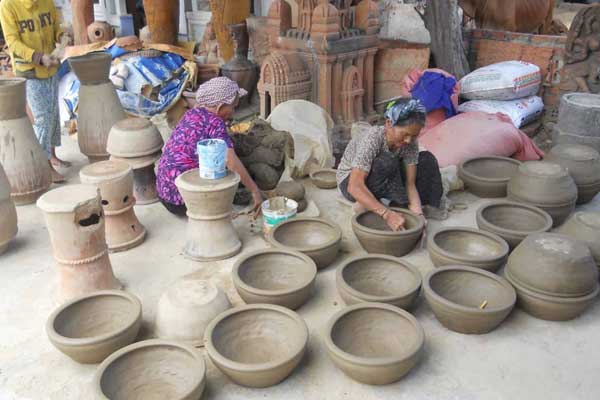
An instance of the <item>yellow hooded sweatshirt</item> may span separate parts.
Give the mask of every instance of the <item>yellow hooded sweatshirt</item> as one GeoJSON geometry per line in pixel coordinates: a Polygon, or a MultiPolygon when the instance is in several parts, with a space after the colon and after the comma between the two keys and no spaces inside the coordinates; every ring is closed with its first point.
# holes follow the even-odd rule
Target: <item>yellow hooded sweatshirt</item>
{"type": "Polygon", "coordinates": [[[62,33],[57,17],[56,9],[52,0],[0,0],[0,22],[11,57],[15,75],[27,78],[33,78],[44,79],[53,76],[57,71],[57,67],[46,68],[41,63],[42,55],[52,53],[62,33]]]}

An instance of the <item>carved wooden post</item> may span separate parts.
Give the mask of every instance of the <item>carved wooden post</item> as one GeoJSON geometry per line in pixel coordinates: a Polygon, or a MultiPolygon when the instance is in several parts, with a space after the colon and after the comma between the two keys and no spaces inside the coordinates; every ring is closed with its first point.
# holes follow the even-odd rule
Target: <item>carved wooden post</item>
{"type": "Polygon", "coordinates": [[[233,57],[234,51],[233,46],[233,42],[228,29],[229,25],[245,22],[246,18],[250,15],[250,0],[210,0],[210,6],[212,14],[212,24],[218,40],[222,57],[226,63],[233,57]]]}
{"type": "Polygon", "coordinates": [[[93,0],[71,0],[73,33],[74,35],[74,44],[77,45],[89,43],[87,31],[87,27],[94,21],[93,0]]]}
{"type": "Polygon", "coordinates": [[[178,39],[179,17],[179,2],[172,0],[143,0],[143,3],[151,39],[153,43],[176,44],[178,39]]]}

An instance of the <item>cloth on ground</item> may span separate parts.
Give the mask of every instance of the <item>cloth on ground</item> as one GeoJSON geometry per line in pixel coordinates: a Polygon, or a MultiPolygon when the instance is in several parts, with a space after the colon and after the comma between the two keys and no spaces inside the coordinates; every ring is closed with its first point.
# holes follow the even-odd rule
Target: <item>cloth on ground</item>
{"type": "Polygon", "coordinates": [[[447,119],[457,114],[456,107],[452,101],[452,97],[457,80],[451,76],[447,76],[439,72],[425,71],[411,91],[412,96],[420,101],[425,107],[428,112],[434,111],[440,109],[444,110],[447,119]]]}

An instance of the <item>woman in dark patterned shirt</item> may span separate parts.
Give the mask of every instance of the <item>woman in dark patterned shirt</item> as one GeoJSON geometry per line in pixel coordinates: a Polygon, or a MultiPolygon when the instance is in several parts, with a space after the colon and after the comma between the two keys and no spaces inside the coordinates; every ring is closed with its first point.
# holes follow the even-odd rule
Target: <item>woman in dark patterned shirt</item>
{"type": "Polygon", "coordinates": [[[252,193],[255,209],[259,208],[262,201],[262,197],[257,186],[233,150],[233,143],[227,132],[225,122],[231,118],[241,96],[247,95],[246,91],[242,89],[233,81],[225,77],[217,77],[203,84],[199,87],[196,95],[197,99],[197,107],[186,112],[169,139],[165,147],[157,168],[157,190],[159,198],[165,207],[171,212],[178,215],[185,215],[186,209],[184,202],[175,184],[175,179],[180,175],[188,170],[198,168],[197,143],[205,139],[222,139],[227,145],[227,167],[240,175],[242,184],[252,193]]]}

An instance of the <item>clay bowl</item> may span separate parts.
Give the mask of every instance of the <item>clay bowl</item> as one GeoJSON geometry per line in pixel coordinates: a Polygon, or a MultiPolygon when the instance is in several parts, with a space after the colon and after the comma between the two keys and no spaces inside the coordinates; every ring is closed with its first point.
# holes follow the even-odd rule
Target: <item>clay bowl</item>
{"type": "Polygon", "coordinates": [[[418,270],[411,264],[395,257],[383,255],[367,255],[352,258],[338,267],[336,274],[336,281],[338,292],[347,305],[369,302],[388,303],[407,310],[413,306],[421,288],[422,279],[418,270]]]}
{"type": "Polygon", "coordinates": [[[409,313],[389,304],[373,303],[363,303],[347,307],[333,316],[326,328],[325,345],[329,355],[338,368],[354,380],[371,385],[384,385],[398,381],[412,369],[420,360],[425,338],[423,329],[417,320],[409,313]]]}
{"type": "Polygon", "coordinates": [[[278,305],[292,309],[296,309],[307,301],[313,289],[317,273],[316,265],[312,259],[302,253],[278,249],[256,251],[245,255],[236,262],[232,271],[232,277],[235,288],[242,299],[249,304],[262,303],[278,305]]]}
{"type": "Polygon", "coordinates": [[[435,266],[439,267],[451,265],[464,265],[482,269],[494,272],[505,263],[509,252],[509,247],[506,241],[499,236],[495,234],[476,229],[459,227],[448,227],[443,228],[429,236],[428,241],[428,248],[430,257],[435,266]]]}
{"type": "Polygon", "coordinates": [[[468,334],[483,334],[491,331],[501,324],[513,309],[517,299],[515,290],[508,281],[490,272],[477,268],[461,266],[448,266],[430,271],[424,280],[424,292],[426,300],[440,323],[452,331],[468,334]]]}
{"type": "Polygon", "coordinates": [[[298,251],[310,257],[315,262],[318,269],[324,268],[331,264],[337,256],[341,244],[342,232],[338,225],[321,218],[296,217],[285,221],[275,226],[268,234],[267,239],[274,246],[288,250],[298,251]]]}
{"type": "Polygon", "coordinates": [[[112,156],[126,158],[133,158],[149,156],[154,154],[160,151],[164,144],[162,137],[156,126],[151,122],[143,118],[127,118],[118,122],[111,128],[107,143],[107,150],[112,156]]]}
{"type": "Polygon", "coordinates": [[[463,180],[467,189],[476,196],[484,198],[495,198],[506,197],[508,183],[511,177],[516,174],[521,162],[512,158],[491,156],[489,157],[480,157],[464,161],[459,166],[458,173],[459,177],[463,180]]]}
{"type": "Polygon", "coordinates": [[[170,341],[158,340],[147,340],[130,345],[114,353],[101,364],[94,378],[94,390],[96,399],[125,400],[139,400],[158,399],[181,400],[196,400],[201,398],[206,382],[206,368],[204,360],[201,354],[193,348],[170,341]]]}
{"type": "Polygon", "coordinates": [[[207,326],[216,316],[230,308],[231,304],[223,291],[209,281],[187,277],[183,277],[170,285],[160,298],[157,306],[155,326],[155,333],[158,338],[169,340],[173,340],[194,346],[199,346],[203,345],[204,334],[207,326]]]}
{"type": "Polygon", "coordinates": [[[310,177],[314,185],[322,189],[335,189],[337,186],[337,181],[336,177],[337,171],[333,169],[320,169],[310,173],[310,177]]]}
{"type": "Polygon", "coordinates": [[[69,58],[68,60],[71,68],[83,85],[90,85],[109,82],[109,75],[112,57],[108,52],[100,51],[69,58]]]}
{"type": "Polygon", "coordinates": [[[301,361],[308,342],[308,329],[303,319],[296,313],[286,308],[274,305],[257,304],[238,307],[224,312],[212,321],[206,331],[205,344],[209,357],[218,369],[236,383],[244,386],[261,388],[272,386],[286,379],[301,361]]]}
{"type": "Polygon", "coordinates": [[[363,248],[369,253],[384,254],[399,257],[403,256],[409,253],[414,249],[421,237],[424,229],[424,223],[423,219],[410,211],[405,209],[393,208],[394,211],[402,214],[406,221],[405,230],[395,232],[390,229],[382,218],[376,214],[369,211],[354,215],[352,219],[352,227],[353,231],[363,248]]]}
{"type": "Polygon", "coordinates": [[[510,248],[514,248],[526,237],[531,234],[545,232],[549,231],[552,227],[553,222],[551,216],[540,208],[520,203],[501,200],[495,200],[481,206],[477,211],[476,217],[478,226],[482,230],[493,233],[503,238],[509,244],[510,248]]]}
{"type": "Polygon", "coordinates": [[[558,233],[565,235],[583,242],[588,246],[597,265],[600,269],[600,213],[596,212],[577,212],[562,226],[559,228],[558,233]]]}
{"type": "Polygon", "coordinates": [[[137,335],[140,328],[142,317],[142,309],[140,301],[134,296],[126,292],[117,290],[106,290],[84,295],[71,300],[54,311],[47,320],[46,331],[50,342],[59,350],[77,362],[88,364],[98,363],[117,350],[133,342],[137,335]]]}
{"type": "Polygon", "coordinates": [[[559,144],[552,148],[545,158],[546,161],[553,162],[566,168],[577,186],[578,192],[577,204],[584,204],[590,202],[600,190],[600,155],[596,150],[589,146],[574,144],[559,144]]]}

